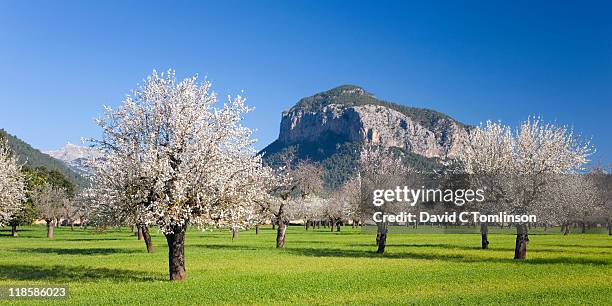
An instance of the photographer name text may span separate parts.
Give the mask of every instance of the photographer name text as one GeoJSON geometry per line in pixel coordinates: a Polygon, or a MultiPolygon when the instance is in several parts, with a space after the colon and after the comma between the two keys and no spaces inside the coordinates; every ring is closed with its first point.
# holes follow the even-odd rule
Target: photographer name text
{"type": "Polygon", "coordinates": [[[407,222],[409,223],[418,221],[419,222],[445,223],[466,222],[517,223],[537,222],[537,218],[536,215],[530,215],[510,214],[503,212],[495,214],[483,214],[479,212],[446,212],[443,214],[433,214],[426,212],[415,213],[407,212],[401,212],[398,214],[385,214],[382,212],[377,212],[372,215],[372,220],[377,223],[382,222],[398,222],[402,223],[407,222]]]}

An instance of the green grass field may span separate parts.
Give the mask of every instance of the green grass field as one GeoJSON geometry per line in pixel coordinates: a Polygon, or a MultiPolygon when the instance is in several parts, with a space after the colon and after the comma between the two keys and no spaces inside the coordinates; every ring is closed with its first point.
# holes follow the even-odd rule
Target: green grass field
{"type": "MultiPolygon", "coordinates": [[[[96,233],[79,229],[57,228],[55,240],[47,240],[42,225],[23,228],[18,238],[9,237],[5,228],[0,235],[0,285],[67,284],[71,293],[69,299],[56,301],[61,304],[123,305],[128,304],[158,304],[162,305],[223,303],[232,304],[354,304],[589,304],[604,305],[612,303],[612,237],[602,233],[560,235],[558,229],[550,229],[546,235],[540,230],[531,231],[527,260],[520,262],[513,261],[514,237],[511,230],[494,230],[489,250],[480,250],[480,235],[466,233],[450,234],[441,229],[424,227],[402,234],[389,235],[387,254],[375,255],[374,235],[358,229],[343,228],[341,233],[331,233],[323,229],[306,231],[300,227],[289,227],[286,250],[277,250],[274,246],[275,231],[266,227],[258,237],[253,231],[241,232],[233,243],[228,232],[203,232],[192,230],[186,236],[186,258],[188,280],[174,283],[167,281],[167,250],[164,237],[154,231],[155,254],[147,254],[143,242],[138,240],[126,229],[96,233]]],[[[24,301],[4,301],[0,303],[23,305],[24,301]]],[[[48,304],[48,301],[34,300],[25,304],[48,304]]]]}

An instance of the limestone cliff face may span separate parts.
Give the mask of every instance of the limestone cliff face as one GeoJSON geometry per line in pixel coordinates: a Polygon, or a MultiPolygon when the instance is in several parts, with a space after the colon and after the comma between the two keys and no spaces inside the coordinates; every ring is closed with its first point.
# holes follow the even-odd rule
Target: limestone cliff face
{"type": "Polygon", "coordinates": [[[468,128],[464,125],[443,114],[430,110],[402,106],[377,100],[374,96],[355,86],[342,86],[314,96],[303,99],[291,109],[283,113],[280,129],[279,142],[287,144],[305,142],[315,142],[323,135],[332,133],[352,142],[363,142],[380,145],[387,147],[397,147],[427,157],[447,158],[456,156],[468,135],[468,128]]]}

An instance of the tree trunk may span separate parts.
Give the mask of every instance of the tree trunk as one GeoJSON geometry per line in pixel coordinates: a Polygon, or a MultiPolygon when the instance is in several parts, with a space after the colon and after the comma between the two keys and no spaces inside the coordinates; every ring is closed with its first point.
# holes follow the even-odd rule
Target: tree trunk
{"type": "Polygon", "coordinates": [[[237,238],[238,232],[237,228],[232,227],[231,232],[232,237],[232,241],[233,241],[237,238]]]}
{"type": "Polygon", "coordinates": [[[334,221],[331,220],[329,221],[330,225],[330,231],[333,232],[334,232],[334,231],[336,224],[334,221]]]}
{"type": "Polygon", "coordinates": [[[17,224],[12,224],[11,227],[11,231],[12,237],[16,237],[18,236],[17,229],[17,224]]]}
{"type": "Polygon", "coordinates": [[[612,219],[611,217],[608,221],[608,231],[609,235],[612,235],[612,219]]]}
{"type": "Polygon", "coordinates": [[[527,245],[529,241],[528,234],[528,230],[527,225],[523,224],[519,224],[518,226],[517,224],[517,232],[516,239],[515,252],[514,259],[521,259],[519,260],[526,259],[526,257],[527,245]]]}
{"type": "Polygon", "coordinates": [[[340,222],[337,222],[336,225],[336,232],[340,232],[340,226],[341,226],[340,222]]]}
{"type": "Polygon", "coordinates": [[[260,227],[259,223],[258,225],[257,223],[255,226],[256,235],[259,235],[260,227]]]}
{"type": "Polygon", "coordinates": [[[146,245],[147,251],[148,253],[152,253],[154,252],[154,248],[148,227],[149,226],[143,225],[142,225],[138,227],[140,228],[146,245]]]}
{"type": "Polygon", "coordinates": [[[583,234],[586,233],[586,222],[582,222],[582,227],[581,231],[583,234]]]}
{"type": "Polygon", "coordinates": [[[54,235],[54,229],[52,220],[46,220],[47,226],[47,237],[48,239],[52,239],[54,235]]]}
{"type": "Polygon", "coordinates": [[[280,222],[282,223],[279,223],[277,231],[276,244],[276,248],[284,248],[285,242],[285,235],[287,227],[287,226],[284,222],[280,222]]]}
{"type": "Polygon", "coordinates": [[[570,228],[569,224],[566,224],[562,226],[563,235],[568,235],[570,232],[570,228]]]}
{"type": "Polygon", "coordinates": [[[306,218],[304,222],[305,230],[308,230],[310,226],[309,222],[306,218]]]}
{"type": "Polygon", "coordinates": [[[173,233],[169,234],[165,234],[168,246],[169,262],[169,275],[171,281],[178,281],[186,279],[187,276],[185,266],[184,246],[184,242],[186,226],[173,226],[173,233]]]}
{"type": "Polygon", "coordinates": [[[388,230],[386,224],[378,224],[377,229],[376,244],[377,242],[377,253],[384,253],[384,251],[386,246],[386,242],[388,230]]]}
{"type": "Polygon", "coordinates": [[[485,223],[481,223],[481,245],[482,249],[488,249],[489,242],[488,239],[488,226],[486,222],[485,223]]]}
{"type": "Polygon", "coordinates": [[[138,240],[142,240],[144,239],[143,234],[142,227],[138,225],[137,226],[137,234],[138,240]]]}
{"type": "Polygon", "coordinates": [[[276,229],[276,225],[273,221],[272,223],[272,228],[273,230],[276,229]]]}

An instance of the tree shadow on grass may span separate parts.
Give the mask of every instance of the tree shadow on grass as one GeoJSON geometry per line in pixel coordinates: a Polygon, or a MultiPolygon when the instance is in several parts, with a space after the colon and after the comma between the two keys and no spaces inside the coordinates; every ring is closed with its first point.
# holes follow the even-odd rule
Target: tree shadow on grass
{"type": "Polygon", "coordinates": [[[89,248],[85,249],[75,248],[20,248],[13,250],[19,253],[35,253],[46,254],[69,255],[102,255],[123,254],[138,253],[142,253],[145,251],[133,249],[100,248],[89,248]]]}
{"type": "MultiPolygon", "coordinates": [[[[434,243],[419,244],[399,243],[387,244],[387,247],[425,248],[439,248],[453,250],[473,250],[486,252],[495,251],[502,251],[513,252],[515,248],[509,247],[499,247],[494,244],[490,245],[488,250],[483,250],[480,245],[468,246],[463,246],[450,244],[434,243]]],[[[591,255],[612,255],[612,252],[606,251],[587,251],[573,250],[569,251],[564,249],[548,248],[543,248],[535,244],[533,248],[528,248],[528,252],[539,253],[566,253],[570,252],[574,254],[591,255]]],[[[353,243],[348,246],[362,247],[365,246],[375,247],[374,243],[353,243]]],[[[564,245],[555,245],[541,244],[545,246],[556,246],[560,248],[567,247],[564,245]]],[[[585,248],[600,248],[597,246],[579,246],[585,248]]],[[[572,247],[578,246],[577,244],[572,247]]]]}
{"type": "Polygon", "coordinates": [[[265,249],[264,247],[260,247],[241,245],[235,244],[237,245],[217,244],[195,244],[187,246],[189,247],[193,247],[206,249],[221,250],[238,250],[236,251],[245,250],[249,251],[265,249]]]}
{"type": "Polygon", "coordinates": [[[607,248],[612,249],[612,245],[588,245],[574,244],[545,244],[548,246],[560,247],[577,248],[607,248]]]}
{"type": "Polygon", "coordinates": [[[131,240],[133,239],[123,238],[112,238],[108,237],[110,238],[71,238],[61,239],[61,241],[92,241],[90,242],[97,241],[114,241],[121,240],[128,241],[126,240],[131,240]]]}
{"type": "Polygon", "coordinates": [[[94,268],[83,266],[62,266],[58,265],[46,267],[25,265],[0,265],[0,279],[11,280],[20,280],[31,281],[40,280],[62,282],[87,281],[108,280],[140,282],[157,281],[166,279],[160,275],[156,275],[152,273],[147,273],[136,271],[118,269],[98,268],[94,268]]]}
{"type": "Polygon", "coordinates": [[[480,262],[484,263],[488,262],[503,263],[540,264],[572,264],[595,265],[610,265],[610,260],[604,260],[576,257],[563,257],[541,258],[536,258],[518,261],[510,258],[495,258],[477,257],[461,254],[448,254],[407,252],[395,253],[394,252],[381,254],[376,253],[373,251],[353,250],[320,248],[296,248],[294,249],[287,249],[287,252],[297,255],[319,257],[340,257],[363,258],[374,258],[405,259],[437,260],[455,262],[477,263],[480,262]]]}
{"type": "Polygon", "coordinates": [[[291,244],[311,244],[309,245],[316,244],[327,244],[331,243],[329,241],[315,240],[298,240],[294,241],[290,241],[291,244]]]}

